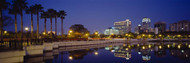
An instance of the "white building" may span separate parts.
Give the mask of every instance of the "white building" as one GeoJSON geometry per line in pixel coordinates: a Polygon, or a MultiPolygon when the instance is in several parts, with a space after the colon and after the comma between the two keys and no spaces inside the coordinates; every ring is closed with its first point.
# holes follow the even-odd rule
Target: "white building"
{"type": "Polygon", "coordinates": [[[146,17],[142,19],[142,31],[145,32],[151,32],[151,22],[150,18],[146,18],[146,17]]]}
{"type": "Polygon", "coordinates": [[[119,34],[119,30],[118,30],[113,27],[109,27],[108,29],[105,29],[104,34],[107,35],[113,35],[111,34],[118,35],[119,34]]]}

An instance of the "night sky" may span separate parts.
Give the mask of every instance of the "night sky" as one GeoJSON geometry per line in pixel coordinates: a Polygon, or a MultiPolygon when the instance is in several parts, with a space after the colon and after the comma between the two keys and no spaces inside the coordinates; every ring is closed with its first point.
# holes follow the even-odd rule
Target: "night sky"
{"type": "MultiPolygon", "coordinates": [[[[67,33],[67,30],[68,32],[70,26],[74,24],[83,24],[91,33],[96,31],[100,31],[100,33],[103,33],[104,29],[113,26],[113,23],[119,21],[123,21],[127,19],[130,19],[132,22],[132,31],[134,31],[134,27],[135,27],[142,22],[142,18],[145,17],[147,17],[151,19],[151,25],[153,28],[153,24],[156,22],[161,21],[165,21],[167,24],[167,28],[169,24],[172,23],[182,20],[190,20],[190,0],[27,0],[29,6],[36,4],[43,4],[41,5],[45,8],[43,9],[46,10],[50,8],[54,9],[58,11],[61,10],[65,10],[67,13],[67,15],[64,20],[64,32],[67,33]]],[[[30,27],[30,15],[28,14],[24,14],[24,27],[30,27]]],[[[42,19],[40,19],[40,31],[41,33],[44,29],[44,20],[42,19]]],[[[61,21],[58,17],[58,33],[61,32],[61,21]]],[[[34,17],[34,30],[37,30],[36,14],[34,17]]],[[[4,28],[9,31],[14,31],[14,25],[11,26],[4,28]]],[[[47,30],[50,31],[50,22],[48,18],[47,25],[47,30]]],[[[20,17],[18,14],[18,30],[20,30],[20,17]]],[[[55,27],[54,22],[53,21],[53,31],[55,27]]],[[[4,15],[8,15],[6,10],[6,12],[4,12],[4,15]]],[[[15,16],[11,15],[10,16],[14,17],[15,16]]],[[[8,0],[10,1],[12,0],[8,0]]]]}

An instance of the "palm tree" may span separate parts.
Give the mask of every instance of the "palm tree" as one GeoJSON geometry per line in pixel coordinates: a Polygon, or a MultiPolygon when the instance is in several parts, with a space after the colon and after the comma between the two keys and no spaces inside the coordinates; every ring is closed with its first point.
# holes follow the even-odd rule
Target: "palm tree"
{"type": "Polygon", "coordinates": [[[54,15],[56,11],[53,9],[48,9],[48,15],[50,19],[51,27],[51,35],[50,33],[51,37],[52,39],[52,18],[56,15],[54,15]]]}
{"type": "Polygon", "coordinates": [[[63,37],[63,19],[65,19],[66,13],[64,10],[60,10],[62,11],[58,11],[60,12],[58,13],[60,18],[61,18],[61,27],[62,39],[63,37]]]}
{"type": "Polygon", "coordinates": [[[29,6],[31,7],[27,8],[25,12],[27,13],[25,14],[31,14],[31,40],[33,37],[33,14],[35,13],[34,6],[29,6]]]}
{"type": "Polygon", "coordinates": [[[56,10],[54,14],[55,20],[55,38],[57,35],[57,22],[58,12],[56,10]]]}
{"type": "Polygon", "coordinates": [[[48,16],[48,13],[44,11],[41,13],[41,18],[44,18],[44,29],[45,35],[47,31],[46,28],[46,24],[48,16]]]}
{"type": "Polygon", "coordinates": [[[37,16],[37,40],[39,37],[39,13],[42,12],[43,7],[42,6],[41,4],[35,4],[33,7],[35,11],[35,13],[37,16]]]}
{"type": "Polygon", "coordinates": [[[6,0],[0,0],[0,26],[1,30],[0,28],[1,32],[0,30],[1,34],[1,40],[3,43],[3,19],[2,16],[3,18],[2,12],[3,14],[3,10],[7,9],[7,8],[9,4],[10,3],[6,2],[6,0]]]}
{"type": "Polygon", "coordinates": [[[27,5],[26,0],[13,0],[13,6],[16,6],[17,7],[16,10],[17,8],[21,17],[21,40],[23,40],[23,10],[27,8],[27,5]]]}
{"type": "Polygon", "coordinates": [[[17,39],[17,33],[18,35],[17,30],[17,14],[19,13],[18,8],[17,6],[11,5],[11,8],[9,8],[9,14],[10,14],[14,15],[14,19],[15,23],[14,22],[15,26],[15,39],[17,39]]]}

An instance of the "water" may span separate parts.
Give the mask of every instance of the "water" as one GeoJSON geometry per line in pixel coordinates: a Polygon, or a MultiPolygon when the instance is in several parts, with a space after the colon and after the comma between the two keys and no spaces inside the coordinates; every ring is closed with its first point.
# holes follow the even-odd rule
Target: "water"
{"type": "MultiPolygon", "coordinates": [[[[91,45],[77,46],[65,47],[61,47],[52,51],[47,51],[43,52],[43,54],[36,55],[32,55],[28,56],[26,55],[23,57],[21,57],[21,62],[29,63],[33,62],[40,63],[190,63],[190,44],[188,43],[138,43],[140,44],[132,43],[128,43],[124,44],[108,44],[105,48],[105,45],[91,45]]],[[[1,57],[0,59],[2,59],[1,57]]]]}

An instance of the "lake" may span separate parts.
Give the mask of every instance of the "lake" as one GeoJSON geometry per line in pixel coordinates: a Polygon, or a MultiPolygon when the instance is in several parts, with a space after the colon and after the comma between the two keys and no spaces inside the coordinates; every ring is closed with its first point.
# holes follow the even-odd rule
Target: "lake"
{"type": "Polygon", "coordinates": [[[23,58],[23,62],[30,63],[30,62],[45,63],[190,63],[190,44],[188,43],[177,43],[179,42],[174,43],[168,42],[169,43],[165,43],[161,42],[163,43],[125,43],[119,44],[113,45],[115,44],[110,44],[106,46],[96,45],[91,45],[75,46],[65,47],[61,47],[52,51],[46,51],[42,54],[40,55],[24,56],[23,58]]]}

